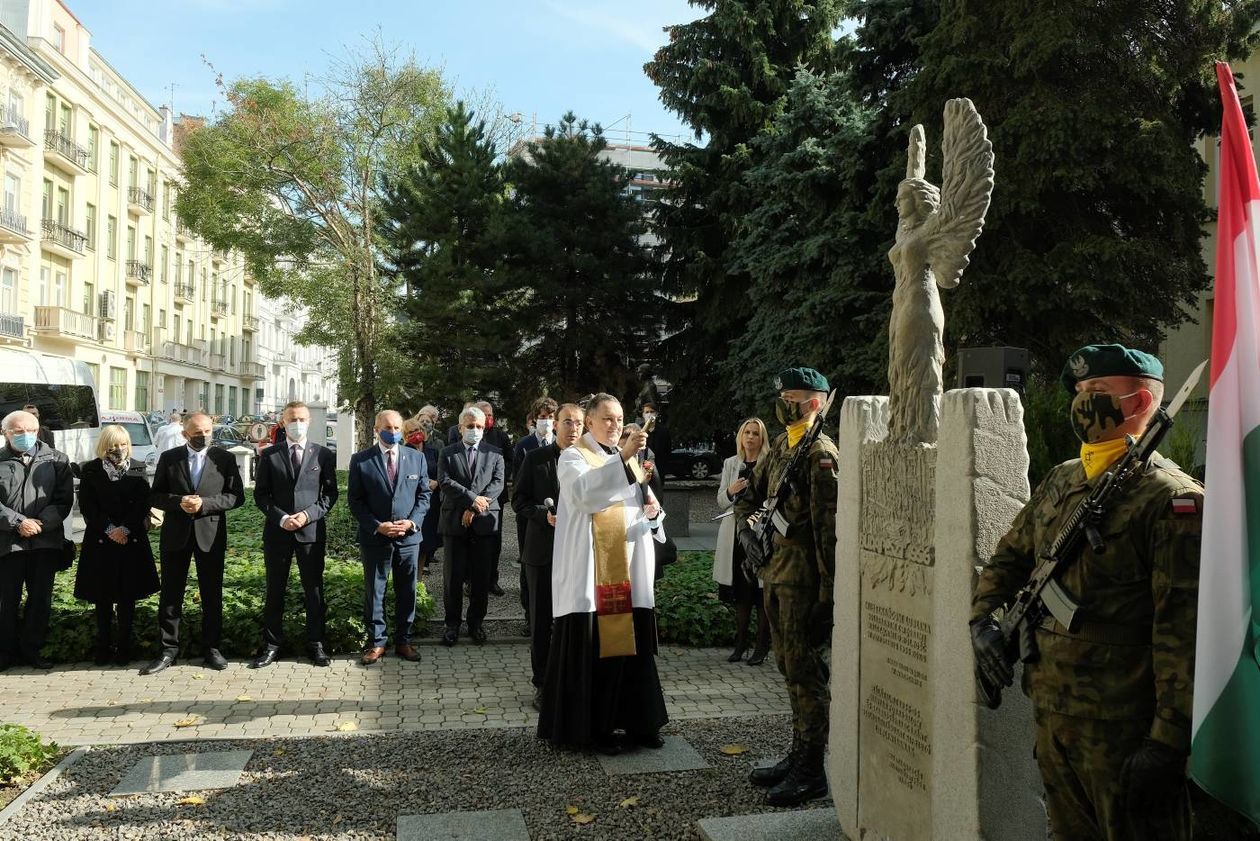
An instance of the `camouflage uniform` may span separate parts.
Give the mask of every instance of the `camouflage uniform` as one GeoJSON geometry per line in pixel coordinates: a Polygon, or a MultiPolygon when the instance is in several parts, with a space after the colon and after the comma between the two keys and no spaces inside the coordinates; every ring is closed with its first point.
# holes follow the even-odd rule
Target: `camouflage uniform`
{"type": "MultiPolygon", "coordinates": [[[[829,663],[822,648],[811,643],[811,613],[819,603],[831,605],[833,593],[838,450],[830,438],[821,434],[810,449],[808,462],[797,481],[801,492],[785,501],[781,512],[789,525],[786,536],[775,535],[773,555],[762,572],[765,603],[778,668],[785,678],[792,710],[795,733],[805,745],[821,747],[827,744],[829,703],[829,663]]],[[[756,511],[780,481],[791,454],[786,433],[777,437],[765,459],[753,472],[747,491],[734,508],[741,525],[756,511]]]]}
{"type": "MultiPolygon", "coordinates": [[[[1195,638],[1203,486],[1158,454],[1098,527],[1106,548],[1097,554],[1087,545],[1058,579],[1081,606],[1085,621],[1079,632],[1070,633],[1050,616],[1035,633],[1040,658],[1023,669],[1023,689],[1034,705],[1037,728],[1035,751],[1043,778],[1054,837],[1060,841],[1129,841],[1138,837],[1126,823],[1119,782],[1122,763],[1149,737],[1188,754],[1195,638]]],[[[973,597],[973,620],[1010,601],[1084,495],[1101,479],[1087,481],[1079,458],[1056,466],[1035,491],[981,573],[973,597]]],[[[1189,806],[1187,800],[1169,804],[1167,819],[1161,821],[1165,839],[1189,838],[1189,806]]]]}

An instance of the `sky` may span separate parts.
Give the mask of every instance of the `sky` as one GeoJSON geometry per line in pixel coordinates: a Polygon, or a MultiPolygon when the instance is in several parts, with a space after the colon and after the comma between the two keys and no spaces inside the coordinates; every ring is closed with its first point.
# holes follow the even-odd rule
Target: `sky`
{"type": "Polygon", "coordinates": [[[688,132],[675,115],[665,110],[641,67],[666,40],[662,27],[692,20],[703,13],[681,0],[356,0],[64,0],[92,35],[92,46],[155,106],[173,103],[176,113],[209,114],[224,105],[215,85],[216,72],[228,81],[243,76],[283,77],[300,84],[309,75],[320,76],[339,58],[359,49],[379,34],[384,43],[412,52],[422,65],[440,67],[457,93],[489,91],[507,114],[520,113],[527,127],[536,117],[539,130],[572,109],[579,117],[603,124],[610,139],[647,143],[649,131],[674,136],[688,132]]]}

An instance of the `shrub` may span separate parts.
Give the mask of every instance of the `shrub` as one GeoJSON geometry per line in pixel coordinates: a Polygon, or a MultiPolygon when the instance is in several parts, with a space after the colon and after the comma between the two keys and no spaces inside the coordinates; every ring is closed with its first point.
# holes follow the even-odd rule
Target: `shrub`
{"type": "Polygon", "coordinates": [[[0,724],[0,784],[10,784],[34,769],[38,769],[50,763],[60,751],[59,745],[51,741],[44,743],[36,733],[22,726],[13,724],[0,724]]]}
{"type": "Polygon", "coordinates": [[[665,568],[664,577],[656,584],[656,604],[658,628],[661,641],[681,645],[708,646],[723,646],[732,642],[735,635],[734,611],[718,599],[717,584],[712,578],[713,552],[680,552],[677,562],[665,568]]]}
{"type": "MultiPolygon", "coordinates": [[[[262,615],[265,592],[265,568],[261,548],[264,517],[253,503],[252,491],[248,489],[246,505],[228,514],[228,542],[225,557],[222,652],[228,656],[247,657],[257,652],[262,645],[262,615]]],[[[346,473],[339,473],[340,495],[329,517],[327,554],[324,581],[327,606],[325,647],[331,653],[349,653],[361,650],[366,636],[363,620],[363,571],[354,537],[355,524],[345,499],[346,473]]],[[[73,597],[74,570],[59,574],[54,587],[53,620],[43,655],[59,662],[87,659],[95,642],[94,606],[73,597]]],[[[194,563],[190,570],[181,625],[181,656],[199,655],[202,617],[194,563]]],[[[284,627],[290,653],[304,651],[305,640],[303,601],[299,576],[294,562],[286,594],[284,627]]],[[[155,641],[157,625],[158,599],[156,595],[137,603],[135,634],[141,653],[155,641]]],[[[417,583],[418,598],[415,634],[424,635],[436,605],[422,582],[417,583]]],[[[392,625],[394,590],[388,588],[383,613],[392,625]]],[[[158,551],[159,531],[149,534],[156,558],[161,556],[158,551]]]]}

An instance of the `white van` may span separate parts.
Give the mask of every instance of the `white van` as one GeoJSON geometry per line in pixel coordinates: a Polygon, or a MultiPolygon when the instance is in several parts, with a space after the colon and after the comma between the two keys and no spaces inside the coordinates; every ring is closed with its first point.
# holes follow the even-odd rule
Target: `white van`
{"type": "Polygon", "coordinates": [[[56,449],[66,453],[72,463],[79,464],[95,458],[95,448],[100,429],[96,386],[87,363],[69,358],[14,348],[0,348],[0,417],[31,403],[39,408],[41,426],[52,431],[56,449]]]}
{"type": "Polygon", "coordinates": [[[116,424],[123,427],[129,434],[132,451],[132,458],[144,462],[147,476],[151,479],[155,473],[159,453],[154,443],[151,431],[144,416],[138,412],[105,410],[99,416],[101,426],[116,424]]]}

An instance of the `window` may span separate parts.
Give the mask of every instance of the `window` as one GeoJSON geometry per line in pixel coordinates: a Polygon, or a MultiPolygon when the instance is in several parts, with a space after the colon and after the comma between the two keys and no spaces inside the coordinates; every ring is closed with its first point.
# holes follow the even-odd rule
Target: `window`
{"type": "Polygon", "coordinates": [[[111,141],[110,146],[109,173],[109,183],[113,186],[117,186],[119,177],[119,158],[120,152],[118,143],[111,141]]]}
{"type": "Polygon", "coordinates": [[[237,406],[238,388],[234,386],[230,386],[228,390],[228,414],[234,417],[237,415],[237,406]]]}
{"type": "Polygon", "coordinates": [[[55,125],[57,109],[57,101],[55,95],[49,93],[46,98],[45,121],[45,126],[46,130],[51,131],[55,130],[55,125]]]}
{"type": "Polygon", "coordinates": [[[165,309],[159,309],[157,328],[161,329],[165,329],[167,322],[167,314],[165,309]]]}
{"type": "Polygon", "coordinates": [[[43,183],[42,204],[42,218],[51,220],[53,217],[53,188],[52,181],[48,179],[44,179],[43,183]]]}
{"type": "Polygon", "coordinates": [[[38,305],[43,306],[48,305],[51,268],[46,265],[41,265],[40,270],[40,283],[38,291],[38,305]]]}
{"type": "Polygon", "coordinates": [[[4,209],[10,213],[17,213],[19,207],[21,184],[20,179],[15,175],[6,173],[5,180],[4,209]]]}
{"type": "Polygon", "coordinates": [[[177,311],[173,317],[173,330],[172,332],[175,343],[179,343],[181,336],[181,316],[177,311]]]}
{"type": "Polygon", "coordinates": [[[136,375],[135,398],[134,411],[141,412],[147,412],[150,406],[149,399],[149,373],[144,371],[137,370],[136,375]]]}
{"type": "Polygon", "coordinates": [[[64,137],[73,139],[73,124],[72,111],[69,105],[62,103],[60,107],[60,117],[58,127],[59,131],[64,137]]]}
{"type": "Polygon", "coordinates": [[[56,50],[64,55],[65,52],[65,30],[60,26],[54,23],[53,30],[53,44],[56,50]]]}
{"type": "Polygon", "coordinates": [[[24,99],[21,94],[11,89],[8,95],[8,108],[10,120],[25,119],[25,114],[24,99]]]}
{"type": "Polygon", "coordinates": [[[86,247],[90,250],[95,250],[97,238],[97,210],[94,204],[88,203],[86,206],[85,216],[86,234],[86,247]]]}
{"type": "Polygon", "coordinates": [[[96,297],[94,284],[90,283],[85,283],[84,288],[83,313],[88,316],[94,316],[96,308],[96,297]]]}
{"type": "Polygon", "coordinates": [[[127,229],[126,250],[127,260],[136,260],[136,230],[134,226],[128,225],[127,229]]]}
{"type": "Polygon", "coordinates": [[[138,160],[135,156],[129,157],[128,180],[128,187],[139,188],[138,160]]]}
{"type": "Polygon", "coordinates": [[[229,342],[229,348],[228,346],[229,354],[228,361],[230,365],[235,365],[236,351],[236,338],[231,338],[229,342]]]}
{"type": "Polygon", "coordinates": [[[146,303],[142,305],[140,331],[147,336],[151,331],[151,305],[146,303]]]}
{"type": "Polygon", "coordinates": [[[94,173],[98,171],[99,163],[99,148],[100,132],[98,127],[94,125],[89,125],[88,132],[88,168],[94,173]]]}
{"type": "Polygon", "coordinates": [[[172,195],[170,183],[163,181],[163,193],[162,216],[165,221],[169,221],[172,195]]]}
{"type": "MultiPolygon", "coordinates": [[[[98,389],[101,383],[99,365],[98,363],[87,362],[86,364],[89,370],[93,384],[94,384],[98,389]]],[[[41,411],[41,421],[45,420],[44,419],[43,413],[41,411]]]]}
{"type": "Polygon", "coordinates": [[[216,384],[215,389],[214,405],[215,407],[214,412],[216,415],[220,415],[224,414],[224,396],[225,386],[222,384],[216,384]]]}
{"type": "Polygon", "coordinates": [[[112,215],[107,216],[106,235],[106,245],[107,257],[112,260],[116,260],[117,256],[117,218],[112,215]]]}
{"type": "Polygon", "coordinates": [[[66,226],[69,224],[70,195],[67,189],[59,187],[57,190],[56,209],[56,219],[59,224],[66,226]]]}
{"type": "Polygon", "coordinates": [[[113,410],[125,410],[126,392],[126,369],[110,366],[109,408],[113,410]]]}
{"type": "Polygon", "coordinates": [[[146,235],[144,239],[144,259],[146,264],[151,268],[153,267],[154,259],[154,255],[153,240],[151,236],[146,235]]]}
{"type": "Polygon", "coordinates": [[[55,305],[62,308],[66,307],[67,299],[67,275],[65,271],[57,270],[54,274],[54,281],[55,305]]]}
{"type": "Polygon", "coordinates": [[[163,245],[161,249],[161,261],[158,273],[160,282],[165,283],[168,281],[169,246],[163,245]]]}
{"type": "Polygon", "coordinates": [[[124,305],[124,329],[127,331],[133,331],[135,326],[135,298],[129,295],[125,298],[124,305]]]}
{"type": "Polygon", "coordinates": [[[4,268],[0,275],[0,312],[13,315],[17,310],[17,282],[18,274],[16,270],[9,268],[4,268]]]}
{"type": "MultiPolygon", "coordinates": [[[[40,424],[51,430],[78,429],[94,428],[99,426],[95,395],[91,386],[83,385],[67,385],[6,382],[0,385],[0,412],[6,413],[29,403],[38,406],[40,411],[40,424]]],[[[97,366],[88,363],[89,368],[94,374],[97,366]]]]}

